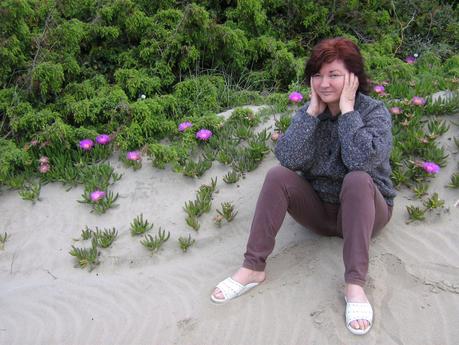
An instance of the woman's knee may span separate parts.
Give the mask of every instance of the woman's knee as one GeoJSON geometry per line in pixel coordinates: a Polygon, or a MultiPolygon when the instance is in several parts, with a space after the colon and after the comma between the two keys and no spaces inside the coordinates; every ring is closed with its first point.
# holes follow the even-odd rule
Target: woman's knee
{"type": "Polygon", "coordinates": [[[367,191],[374,191],[374,187],[373,180],[369,174],[363,171],[352,171],[345,175],[342,186],[340,197],[342,197],[343,193],[353,192],[356,193],[361,193],[367,191]]]}
{"type": "Polygon", "coordinates": [[[295,174],[297,173],[293,171],[280,165],[278,165],[271,168],[270,169],[267,173],[265,179],[266,181],[275,182],[280,182],[284,181],[293,174],[297,175],[295,174]]]}
{"type": "Polygon", "coordinates": [[[372,185],[373,181],[370,175],[364,171],[351,171],[345,175],[343,182],[343,186],[347,186],[348,185],[353,187],[356,186],[360,186],[371,183],[372,185]]]}

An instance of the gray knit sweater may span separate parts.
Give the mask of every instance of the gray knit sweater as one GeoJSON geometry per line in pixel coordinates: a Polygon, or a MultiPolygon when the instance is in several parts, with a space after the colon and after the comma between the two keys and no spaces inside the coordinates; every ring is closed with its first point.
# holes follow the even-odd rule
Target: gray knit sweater
{"type": "Polygon", "coordinates": [[[390,178],[391,170],[389,159],[392,145],[391,118],[390,114],[383,103],[358,92],[356,99],[354,111],[339,115],[333,119],[328,109],[317,117],[313,117],[307,113],[308,103],[298,110],[285,134],[279,140],[275,149],[275,154],[281,165],[295,171],[299,171],[311,184],[313,188],[324,202],[339,203],[339,195],[344,177],[349,171],[359,170],[367,172],[371,177],[388,204],[392,206],[396,193],[390,178]]]}

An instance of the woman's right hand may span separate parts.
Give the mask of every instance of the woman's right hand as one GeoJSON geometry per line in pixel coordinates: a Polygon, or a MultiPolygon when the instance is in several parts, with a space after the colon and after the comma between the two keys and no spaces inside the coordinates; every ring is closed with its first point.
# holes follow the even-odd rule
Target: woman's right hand
{"type": "Polygon", "coordinates": [[[326,105],[318,95],[315,91],[313,86],[313,82],[312,77],[310,81],[311,89],[311,100],[307,110],[307,113],[314,117],[316,117],[320,114],[325,111],[326,107],[326,105]]]}

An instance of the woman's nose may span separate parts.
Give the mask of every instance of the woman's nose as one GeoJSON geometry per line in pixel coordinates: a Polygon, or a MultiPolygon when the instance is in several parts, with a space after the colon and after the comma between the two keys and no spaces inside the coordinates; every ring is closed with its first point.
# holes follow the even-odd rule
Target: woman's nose
{"type": "Polygon", "coordinates": [[[325,77],[321,79],[320,87],[321,85],[321,87],[325,87],[329,86],[330,83],[329,82],[328,78],[325,77]]]}

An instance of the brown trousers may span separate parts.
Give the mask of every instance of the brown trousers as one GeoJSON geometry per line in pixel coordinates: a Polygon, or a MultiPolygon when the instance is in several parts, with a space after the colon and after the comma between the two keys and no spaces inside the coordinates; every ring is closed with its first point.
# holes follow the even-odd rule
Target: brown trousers
{"type": "Polygon", "coordinates": [[[345,176],[340,195],[340,204],[324,203],[311,186],[309,182],[295,172],[281,166],[277,166],[270,169],[266,176],[256,207],[244,260],[243,267],[258,271],[264,271],[266,264],[266,260],[273,250],[275,243],[275,238],[283,222],[287,211],[299,223],[305,227],[323,235],[342,237],[344,241],[343,252],[343,257],[345,268],[345,282],[362,286],[365,284],[369,260],[369,243],[371,238],[388,223],[392,214],[392,207],[388,206],[385,200],[369,175],[362,171],[352,171],[345,176]]]}

